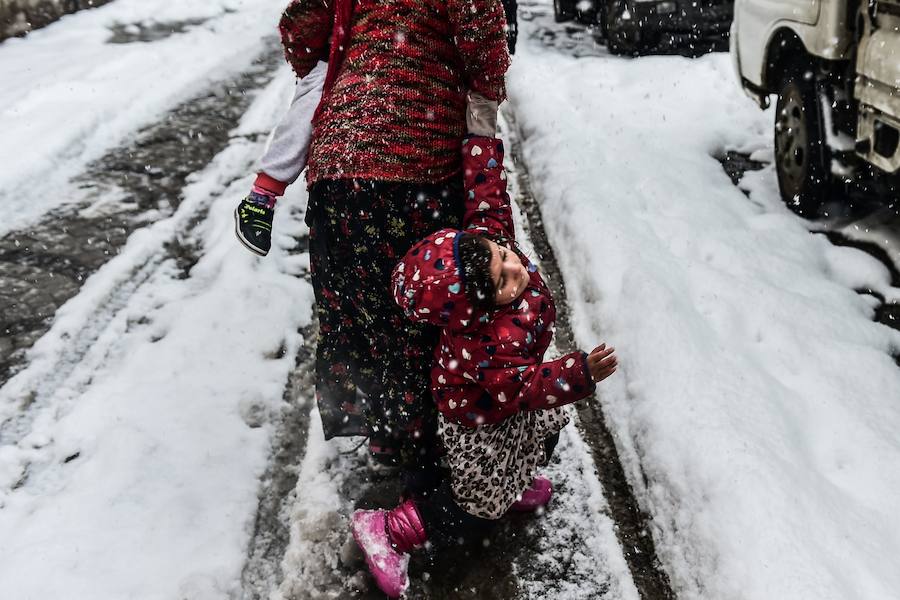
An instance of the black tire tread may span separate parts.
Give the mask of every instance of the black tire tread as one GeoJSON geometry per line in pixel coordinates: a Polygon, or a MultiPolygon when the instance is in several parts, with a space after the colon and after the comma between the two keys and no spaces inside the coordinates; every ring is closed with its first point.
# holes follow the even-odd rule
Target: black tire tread
{"type": "Polygon", "coordinates": [[[788,68],[779,88],[775,117],[776,124],[781,112],[783,97],[788,86],[793,85],[798,88],[802,101],[802,108],[807,135],[807,153],[809,157],[807,173],[803,186],[797,197],[789,196],[783,185],[780,161],[776,160],[776,171],[778,179],[779,190],[786,205],[800,216],[813,218],[827,198],[832,187],[832,176],[830,170],[830,155],[824,129],[824,120],[814,77],[808,77],[809,65],[804,63],[797,63],[788,68]]]}

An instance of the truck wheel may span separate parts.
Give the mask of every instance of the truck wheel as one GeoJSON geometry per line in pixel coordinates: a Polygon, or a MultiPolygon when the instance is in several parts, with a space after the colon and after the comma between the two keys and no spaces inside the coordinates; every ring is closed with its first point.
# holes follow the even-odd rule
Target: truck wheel
{"type": "Polygon", "coordinates": [[[831,187],[830,153],[825,136],[824,119],[814,77],[808,77],[808,71],[806,67],[792,70],[782,85],[776,106],[775,127],[775,156],[777,177],[782,198],[789,208],[801,216],[814,217],[825,200],[831,187]]]}
{"type": "Polygon", "coordinates": [[[576,9],[574,0],[553,0],[554,19],[557,23],[570,21],[575,18],[576,9]]]}

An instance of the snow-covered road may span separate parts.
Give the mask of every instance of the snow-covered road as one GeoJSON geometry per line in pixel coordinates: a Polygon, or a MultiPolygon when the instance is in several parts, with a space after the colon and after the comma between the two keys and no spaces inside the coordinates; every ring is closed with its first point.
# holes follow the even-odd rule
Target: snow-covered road
{"type": "MultiPolygon", "coordinates": [[[[323,441],[308,376],[315,336],[303,217],[307,194],[296,185],[278,207],[274,251],[264,260],[250,255],[233,240],[231,210],[250,184],[254,161],[291,94],[293,79],[271,42],[271,28],[285,0],[121,0],[71,16],[26,38],[0,43],[0,111],[0,263],[40,266],[42,277],[18,279],[46,292],[64,273],[72,282],[46,301],[53,322],[34,317],[37,342],[0,383],[0,598],[171,599],[377,597],[348,541],[346,517],[355,506],[394,503],[398,485],[393,473],[373,470],[353,441],[323,441]],[[93,258],[69,272],[48,261],[35,232],[61,220],[53,244],[78,244],[66,226],[78,218],[100,229],[122,227],[93,258]],[[224,93],[242,97],[241,103],[211,104],[238,111],[216,143],[199,150],[203,129],[183,131],[191,113],[178,109],[224,93]],[[170,136],[180,148],[171,162],[150,165],[141,149],[170,136]],[[35,200],[22,203],[23,184],[35,200]],[[123,162],[106,170],[117,151],[123,162]],[[177,157],[195,153],[199,164],[177,157]]],[[[727,56],[612,58],[577,27],[554,25],[549,1],[522,2],[520,48],[509,76],[508,134],[518,152],[507,165],[518,204],[522,239],[549,240],[568,295],[572,342],[587,348],[604,339],[618,347],[623,367],[566,431],[549,474],[559,492],[546,515],[514,519],[468,556],[412,562],[413,598],[656,598],[636,569],[629,535],[640,535],[640,515],[626,523],[597,466],[609,451],[622,457],[623,473],[648,521],[662,567],[679,599],[888,599],[900,585],[894,563],[900,552],[900,518],[893,506],[900,493],[900,368],[900,334],[872,321],[883,303],[900,299],[888,269],[861,251],[835,246],[779,203],[771,167],[745,175],[737,189],[718,163],[730,150],[770,163],[769,120],[737,89],[727,56]],[[601,441],[596,422],[605,420],[615,444],[601,441]]],[[[15,308],[30,291],[6,280],[0,300],[15,308]]],[[[8,321],[0,345],[17,335],[8,321]]]]}

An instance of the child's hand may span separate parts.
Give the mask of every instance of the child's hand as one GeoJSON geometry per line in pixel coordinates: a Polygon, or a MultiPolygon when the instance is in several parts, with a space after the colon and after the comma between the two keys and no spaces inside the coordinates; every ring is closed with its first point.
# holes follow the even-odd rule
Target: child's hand
{"type": "Polygon", "coordinates": [[[593,350],[587,357],[587,362],[589,371],[594,381],[599,382],[605,379],[615,372],[617,365],[617,358],[614,353],[615,349],[612,347],[607,348],[605,342],[593,350]]]}

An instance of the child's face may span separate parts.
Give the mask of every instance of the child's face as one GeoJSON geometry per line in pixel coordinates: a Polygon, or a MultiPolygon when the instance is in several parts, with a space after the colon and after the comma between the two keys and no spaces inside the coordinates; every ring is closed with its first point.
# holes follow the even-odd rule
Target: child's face
{"type": "Polygon", "coordinates": [[[492,254],[490,266],[490,270],[495,289],[495,304],[499,306],[509,304],[522,295],[529,283],[529,274],[525,265],[523,265],[517,254],[505,247],[488,240],[492,254]]]}

